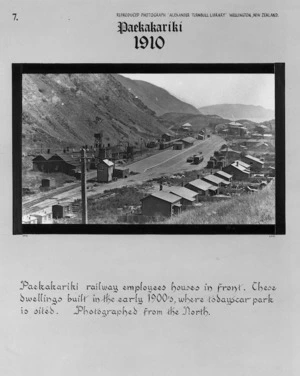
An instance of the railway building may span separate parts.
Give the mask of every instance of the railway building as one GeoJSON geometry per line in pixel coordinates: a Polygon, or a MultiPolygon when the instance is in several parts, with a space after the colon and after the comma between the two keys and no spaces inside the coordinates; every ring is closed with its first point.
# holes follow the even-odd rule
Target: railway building
{"type": "Polygon", "coordinates": [[[100,182],[111,182],[113,178],[114,163],[111,161],[107,159],[105,159],[99,161],[97,167],[97,181],[100,182]]]}

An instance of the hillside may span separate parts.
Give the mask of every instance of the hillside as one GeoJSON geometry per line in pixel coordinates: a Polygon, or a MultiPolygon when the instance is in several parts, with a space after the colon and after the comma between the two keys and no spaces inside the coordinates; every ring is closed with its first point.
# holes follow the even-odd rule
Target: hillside
{"type": "Polygon", "coordinates": [[[174,112],[170,113],[166,113],[160,117],[163,122],[167,124],[174,129],[181,126],[185,123],[190,123],[193,127],[193,131],[198,131],[206,127],[212,126],[218,124],[224,124],[229,119],[224,119],[218,116],[213,115],[193,114],[185,114],[174,112]]]}
{"type": "Polygon", "coordinates": [[[112,74],[33,74],[23,76],[23,127],[22,131],[23,145],[25,149],[43,146],[48,147],[66,145],[74,146],[86,144],[93,144],[93,134],[103,130],[105,143],[116,144],[121,140],[137,144],[140,142],[141,138],[146,139],[164,133],[167,129],[162,121],[155,115],[154,111],[150,109],[138,98],[127,90],[112,74]]]}
{"type": "Polygon", "coordinates": [[[199,114],[199,111],[193,106],[182,101],[178,99],[172,95],[166,90],[150,83],[144,81],[138,80],[133,80],[128,78],[121,75],[114,75],[115,78],[133,94],[139,98],[144,104],[152,110],[159,116],[169,112],[185,113],[192,114],[199,114]]]}
{"type": "Polygon", "coordinates": [[[275,224],[275,184],[272,183],[263,190],[253,194],[244,195],[225,201],[210,203],[204,203],[200,208],[188,211],[185,212],[163,223],[170,224],[275,224]]]}
{"type": "Polygon", "coordinates": [[[208,106],[200,107],[199,110],[202,114],[211,115],[218,115],[224,118],[233,120],[242,119],[247,119],[259,122],[273,119],[275,115],[273,110],[267,109],[261,106],[248,105],[240,104],[219,104],[215,105],[208,106]]]}

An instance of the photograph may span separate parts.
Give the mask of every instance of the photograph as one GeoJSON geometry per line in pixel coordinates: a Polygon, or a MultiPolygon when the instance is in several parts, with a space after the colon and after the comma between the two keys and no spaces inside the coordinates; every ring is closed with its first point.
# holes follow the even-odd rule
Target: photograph
{"type": "Polygon", "coordinates": [[[135,225],[275,225],[276,190],[275,181],[276,174],[275,77],[275,73],[164,73],[117,73],[22,73],[22,124],[21,128],[22,160],[22,224],[29,225],[43,224],[70,225],[74,224],[135,225]]]}

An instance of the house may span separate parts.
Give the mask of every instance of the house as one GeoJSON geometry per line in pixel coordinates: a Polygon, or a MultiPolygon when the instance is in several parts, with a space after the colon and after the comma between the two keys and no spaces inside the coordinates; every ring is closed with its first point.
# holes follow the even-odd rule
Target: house
{"type": "Polygon", "coordinates": [[[222,179],[231,183],[232,179],[232,175],[229,174],[221,170],[220,170],[216,172],[215,171],[214,175],[222,179]]]}
{"type": "Polygon", "coordinates": [[[168,133],[166,133],[162,135],[161,138],[163,141],[167,142],[172,140],[172,135],[168,133]]]}
{"type": "Polygon", "coordinates": [[[198,193],[198,196],[206,196],[213,195],[218,193],[218,187],[215,187],[207,182],[201,179],[196,179],[186,184],[185,187],[189,189],[194,191],[194,192],[198,193]]]}
{"type": "Polygon", "coordinates": [[[168,190],[169,192],[178,196],[181,197],[181,203],[183,207],[190,206],[196,203],[198,198],[198,193],[194,191],[184,187],[180,186],[172,186],[168,188],[168,190]]]}
{"type": "Polygon", "coordinates": [[[176,142],[174,142],[173,147],[174,150],[182,150],[184,148],[184,144],[182,142],[178,141],[176,142]]]}
{"type": "Polygon", "coordinates": [[[191,137],[187,137],[185,139],[184,137],[181,141],[183,144],[185,149],[186,148],[191,147],[194,143],[196,140],[195,138],[191,137]]]}
{"type": "Polygon", "coordinates": [[[51,224],[53,223],[53,219],[52,210],[50,212],[49,209],[43,209],[45,210],[41,210],[32,214],[32,217],[36,218],[37,222],[37,224],[51,224]]]}
{"type": "Polygon", "coordinates": [[[204,140],[205,139],[205,135],[203,134],[198,134],[197,139],[200,140],[204,140]]]}
{"type": "Polygon", "coordinates": [[[59,218],[63,218],[72,213],[72,204],[69,202],[64,202],[52,206],[52,214],[53,218],[57,219],[59,218]]]}
{"type": "Polygon", "coordinates": [[[33,169],[34,171],[49,172],[49,168],[48,159],[52,156],[49,154],[38,154],[32,161],[33,165],[33,169]]]}
{"type": "Polygon", "coordinates": [[[113,171],[113,178],[127,178],[129,175],[129,168],[123,167],[115,167],[113,171]]]}
{"type": "Polygon", "coordinates": [[[111,161],[107,159],[103,159],[105,160],[100,160],[97,166],[97,181],[100,182],[108,182],[112,181],[113,175],[114,163],[111,161]]]}
{"type": "Polygon", "coordinates": [[[264,166],[264,162],[257,158],[250,155],[246,155],[242,157],[242,161],[250,165],[253,170],[261,170],[264,166]]]}
{"type": "Polygon", "coordinates": [[[233,180],[247,180],[250,176],[250,165],[247,164],[239,160],[238,160],[223,168],[223,171],[233,176],[233,180]]]}
{"type": "Polygon", "coordinates": [[[170,217],[175,214],[179,214],[181,211],[181,197],[162,190],[151,194],[141,200],[142,204],[142,215],[149,216],[155,216],[160,215],[166,217],[170,217]]]}
{"type": "Polygon", "coordinates": [[[203,180],[212,185],[218,187],[226,186],[230,185],[230,182],[219,177],[215,175],[210,174],[203,177],[202,180],[203,180]]]}
{"type": "MultiPolygon", "coordinates": [[[[81,168],[81,164],[79,156],[75,156],[68,154],[60,154],[56,153],[48,159],[49,166],[48,171],[49,172],[61,172],[69,175],[74,176],[76,170],[81,168]]],[[[87,170],[89,170],[89,164],[87,160],[87,170]]]]}
{"type": "Polygon", "coordinates": [[[192,125],[190,123],[186,123],[182,125],[181,128],[186,131],[191,131],[192,129],[192,125]]]}

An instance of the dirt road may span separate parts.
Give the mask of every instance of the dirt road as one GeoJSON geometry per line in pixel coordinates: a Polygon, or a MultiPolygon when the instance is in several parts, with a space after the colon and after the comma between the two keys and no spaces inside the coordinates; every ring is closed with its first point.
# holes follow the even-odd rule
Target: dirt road
{"type": "MultiPolygon", "coordinates": [[[[224,142],[219,136],[213,135],[204,141],[198,141],[191,147],[180,151],[176,150],[167,150],[144,159],[127,166],[132,171],[139,173],[131,176],[127,179],[122,179],[109,183],[105,183],[94,186],[91,184],[87,184],[88,187],[87,192],[88,197],[96,195],[110,189],[119,188],[124,186],[137,185],[151,179],[166,175],[170,175],[175,173],[200,169],[204,168],[213,152],[219,149],[224,142]],[[200,165],[194,165],[186,162],[187,157],[202,151],[205,160],[200,165]]],[[[50,192],[46,193],[40,193],[23,201],[23,214],[32,213],[36,211],[52,205],[58,201],[79,199],[81,196],[81,190],[80,183],[73,183],[50,192]]],[[[94,171],[89,173],[88,178],[96,177],[96,172],[94,171]]]]}

